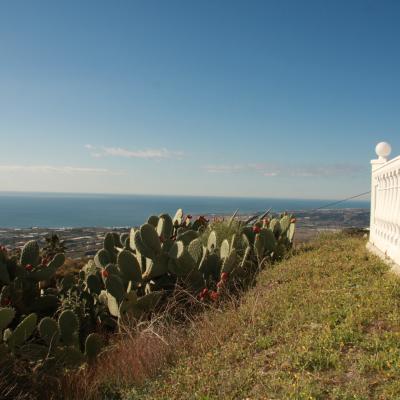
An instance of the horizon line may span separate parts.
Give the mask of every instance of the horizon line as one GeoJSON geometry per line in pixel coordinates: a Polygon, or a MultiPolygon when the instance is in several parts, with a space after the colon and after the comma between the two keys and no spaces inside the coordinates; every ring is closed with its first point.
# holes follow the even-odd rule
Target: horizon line
{"type": "MultiPolygon", "coordinates": [[[[180,194],[160,194],[138,193],[115,193],[93,192],[68,192],[32,191],[6,191],[0,190],[0,196],[3,194],[14,195],[12,194],[21,195],[81,195],[88,196],[92,195],[103,196],[138,196],[161,197],[189,197],[212,198],[227,198],[250,199],[261,199],[289,200],[312,201],[340,201],[344,198],[313,198],[291,197],[277,197],[273,196],[269,197],[265,196],[246,196],[234,195],[236,196],[228,195],[212,195],[180,194]]],[[[361,202],[370,202],[370,199],[349,199],[348,202],[360,201],[361,202]]]]}

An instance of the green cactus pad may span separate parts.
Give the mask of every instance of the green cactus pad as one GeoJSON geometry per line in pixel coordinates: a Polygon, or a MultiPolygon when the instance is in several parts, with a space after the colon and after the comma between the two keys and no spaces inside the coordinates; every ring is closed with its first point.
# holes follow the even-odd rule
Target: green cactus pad
{"type": "Polygon", "coordinates": [[[275,236],[270,228],[262,228],[259,234],[263,237],[264,243],[264,252],[268,254],[268,255],[273,252],[276,248],[277,242],[275,236]]]}
{"type": "Polygon", "coordinates": [[[120,272],[118,267],[115,265],[110,263],[110,264],[107,265],[105,269],[109,275],[114,275],[119,276],[120,272]]]}
{"type": "Polygon", "coordinates": [[[135,244],[134,241],[135,234],[137,230],[134,229],[136,228],[131,228],[129,234],[129,241],[130,249],[134,251],[136,250],[135,244]]]}
{"type": "Polygon", "coordinates": [[[123,285],[119,277],[115,275],[110,275],[106,278],[105,282],[105,286],[107,290],[111,295],[115,297],[118,303],[119,304],[123,299],[125,294],[125,290],[123,285]]]}
{"type": "Polygon", "coordinates": [[[7,343],[12,350],[17,346],[21,346],[33,333],[36,328],[37,322],[37,316],[34,312],[23,319],[15,329],[10,335],[7,340],[7,343]]]}
{"type": "Polygon", "coordinates": [[[79,326],[79,320],[76,314],[71,310],[64,310],[60,315],[58,319],[58,324],[62,342],[67,345],[74,343],[79,326]]]}
{"type": "Polygon", "coordinates": [[[159,220],[159,217],[154,215],[153,215],[148,218],[147,223],[151,225],[155,228],[157,228],[159,220]]]}
{"type": "Polygon", "coordinates": [[[265,247],[265,243],[264,238],[262,235],[258,234],[255,236],[254,247],[255,253],[260,263],[264,257],[265,247]]]}
{"type": "Polygon", "coordinates": [[[119,317],[120,316],[119,311],[119,304],[116,299],[111,293],[107,292],[105,292],[106,298],[107,299],[106,302],[108,309],[111,315],[115,317],[119,317]]]}
{"type": "Polygon", "coordinates": [[[65,256],[63,253],[59,253],[55,255],[48,265],[48,268],[53,268],[57,269],[61,267],[65,262],[65,256]]]}
{"type": "Polygon", "coordinates": [[[38,326],[39,333],[41,338],[42,338],[49,347],[51,343],[55,344],[59,341],[60,334],[58,326],[57,321],[52,318],[48,317],[44,317],[40,322],[38,326]]]}
{"type": "Polygon", "coordinates": [[[211,276],[213,280],[218,280],[220,276],[221,265],[221,261],[219,255],[215,253],[209,253],[204,260],[200,265],[199,270],[203,275],[205,279],[206,280],[208,280],[211,276]]]}
{"type": "Polygon", "coordinates": [[[281,227],[280,223],[278,219],[275,218],[271,220],[269,228],[273,231],[273,232],[277,237],[281,232],[281,227]]]}
{"type": "Polygon", "coordinates": [[[85,354],[89,361],[93,360],[98,356],[101,351],[103,347],[103,342],[102,337],[98,334],[94,333],[90,333],[87,337],[85,341],[85,354]]]}
{"type": "Polygon", "coordinates": [[[141,238],[144,244],[153,251],[155,255],[159,254],[161,251],[161,245],[160,240],[155,229],[153,225],[147,223],[147,224],[142,225],[140,228],[140,232],[141,238]]]}
{"type": "Polygon", "coordinates": [[[26,243],[23,247],[21,253],[20,262],[23,267],[24,267],[29,264],[30,264],[34,267],[36,267],[39,263],[39,253],[40,251],[39,246],[37,242],[33,240],[31,240],[26,243]]]}
{"type": "Polygon", "coordinates": [[[231,273],[231,272],[235,266],[237,258],[237,254],[236,249],[233,249],[229,254],[224,260],[222,265],[221,272],[231,273]]]}
{"type": "Polygon", "coordinates": [[[182,209],[178,209],[173,219],[173,225],[181,225],[182,223],[183,215],[183,211],[182,209]]]}
{"type": "Polygon", "coordinates": [[[220,251],[220,258],[224,260],[225,259],[229,256],[230,252],[230,247],[229,243],[227,239],[224,239],[221,244],[220,251]]]}
{"type": "Polygon", "coordinates": [[[107,250],[103,249],[100,249],[96,254],[94,258],[94,261],[97,267],[100,268],[105,267],[111,262],[111,258],[109,253],[107,250]]]}
{"type": "Polygon", "coordinates": [[[61,281],[61,289],[64,293],[70,289],[71,289],[74,283],[74,276],[71,274],[69,274],[65,276],[64,277],[61,281]]]}
{"type": "Polygon", "coordinates": [[[173,245],[175,241],[169,238],[170,239],[165,239],[164,243],[162,243],[162,251],[166,253],[168,253],[173,245]]]}
{"type": "Polygon", "coordinates": [[[141,232],[139,230],[135,232],[134,237],[134,244],[137,251],[144,256],[151,259],[155,257],[155,254],[153,250],[144,243],[141,236],[141,232]]]}
{"type": "Polygon", "coordinates": [[[207,243],[207,247],[209,251],[213,250],[217,245],[217,238],[216,233],[215,231],[211,231],[210,235],[209,235],[207,243]]]}
{"type": "Polygon", "coordinates": [[[295,232],[295,223],[290,223],[289,228],[287,232],[287,237],[290,242],[291,243],[292,243],[294,238],[295,232]]]}
{"type": "Polygon", "coordinates": [[[122,248],[122,243],[120,239],[120,235],[116,232],[112,232],[114,244],[114,246],[118,248],[122,248]]]}
{"type": "Polygon", "coordinates": [[[154,260],[150,260],[149,264],[148,264],[145,272],[143,275],[143,279],[148,280],[156,278],[166,274],[168,271],[168,255],[164,253],[157,256],[154,260]]]}
{"type": "Polygon", "coordinates": [[[130,251],[126,250],[122,250],[119,254],[117,260],[118,265],[123,277],[126,282],[131,281],[135,283],[141,283],[142,279],[141,269],[138,261],[136,257],[130,251]]]}
{"type": "Polygon", "coordinates": [[[204,250],[201,238],[197,238],[190,243],[188,247],[188,251],[192,258],[196,264],[198,266],[203,256],[204,250]]]}
{"type": "Polygon", "coordinates": [[[169,255],[171,258],[176,260],[177,259],[183,254],[184,250],[185,250],[184,245],[181,241],[176,241],[169,251],[169,255]]]}
{"type": "Polygon", "coordinates": [[[15,316],[15,311],[13,308],[7,307],[3,307],[5,308],[0,308],[0,335],[4,329],[11,323],[15,316]]]}
{"type": "Polygon", "coordinates": [[[164,240],[168,239],[172,236],[173,232],[173,222],[171,218],[168,214],[163,214],[159,216],[159,219],[157,227],[157,235],[164,238],[164,240]]]}
{"type": "Polygon", "coordinates": [[[282,234],[286,234],[289,228],[290,224],[291,217],[288,215],[284,215],[280,220],[281,232],[282,234]]]}
{"type": "Polygon", "coordinates": [[[87,278],[86,283],[90,293],[93,294],[100,294],[102,287],[101,281],[97,275],[89,275],[87,278]]]}
{"type": "Polygon", "coordinates": [[[120,241],[122,244],[123,248],[128,249],[130,249],[130,244],[129,240],[130,236],[128,233],[122,233],[120,236],[120,241]]]}
{"type": "Polygon", "coordinates": [[[115,247],[114,236],[112,232],[108,232],[105,236],[103,244],[104,249],[108,251],[109,255],[112,257],[113,253],[114,255],[115,247]]]}
{"type": "Polygon", "coordinates": [[[177,276],[184,276],[188,274],[193,270],[196,269],[197,271],[197,265],[186,249],[184,249],[183,253],[178,257],[177,261],[180,267],[179,270],[179,275],[177,276]]]}

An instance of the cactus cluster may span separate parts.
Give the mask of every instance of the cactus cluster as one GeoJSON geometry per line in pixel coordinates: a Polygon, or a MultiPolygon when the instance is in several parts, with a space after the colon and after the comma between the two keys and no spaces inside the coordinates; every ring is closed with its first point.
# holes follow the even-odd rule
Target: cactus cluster
{"type": "Polygon", "coordinates": [[[268,264],[283,257],[292,245],[295,231],[295,217],[285,214],[271,218],[268,213],[243,221],[236,218],[236,213],[227,221],[211,222],[202,216],[194,220],[179,209],[173,218],[167,214],[152,216],[142,225],[120,235],[115,232],[109,232],[104,236],[103,246],[78,274],[64,276],[59,280],[54,279],[57,269],[64,265],[65,257],[60,253],[44,257],[35,241],[26,242],[19,258],[9,256],[4,248],[0,248],[0,332],[2,339],[0,346],[0,355],[17,357],[29,353],[31,358],[47,363],[56,362],[60,365],[73,366],[93,360],[103,347],[102,332],[118,330],[128,322],[140,320],[152,313],[178,288],[183,288],[201,301],[217,302],[225,293],[238,285],[247,285],[253,278],[255,273],[268,264]]]}

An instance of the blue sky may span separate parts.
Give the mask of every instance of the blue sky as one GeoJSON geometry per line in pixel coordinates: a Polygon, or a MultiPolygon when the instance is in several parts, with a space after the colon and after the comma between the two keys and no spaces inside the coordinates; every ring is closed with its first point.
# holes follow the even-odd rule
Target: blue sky
{"type": "Polygon", "coordinates": [[[393,1],[36,1],[0,1],[0,191],[37,191],[206,195],[317,198],[341,198],[368,190],[370,183],[369,165],[377,141],[386,140],[392,144],[394,157],[400,152],[400,23],[400,2],[393,1]]]}

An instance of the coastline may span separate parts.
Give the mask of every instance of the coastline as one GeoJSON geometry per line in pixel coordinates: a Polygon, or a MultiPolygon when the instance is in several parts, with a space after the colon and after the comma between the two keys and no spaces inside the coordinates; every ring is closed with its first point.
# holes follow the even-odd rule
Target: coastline
{"type": "MultiPolygon", "coordinates": [[[[58,227],[52,228],[38,227],[16,228],[0,228],[0,244],[10,249],[21,248],[26,241],[32,240],[36,240],[40,243],[44,243],[47,235],[54,233],[58,235],[60,239],[65,241],[66,249],[66,255],[70,258],[80,258],[86,256],[93,256],[102,245],[103,238],[106,233],[112,231],[116,231],[120,233],[129,231],[131,227],[58,227]]],[[[299,243],[309,241],[320,232],[325,231],[336,231],[349,228],[367,228],[369,225],[369,209],[364,209],[348,208],[346,209],[324,209],[311,211],[305,210],[292,211],[297,220],[296,242],[299,243]]],[[[214,219],[229,218],[231,214],[223,214],[209,214],[204,216],[212,221],[214,219]]],[[[236,218],[243,220],[247,219],[252,215],[246,214],[240,214],[236,218]]]]}

